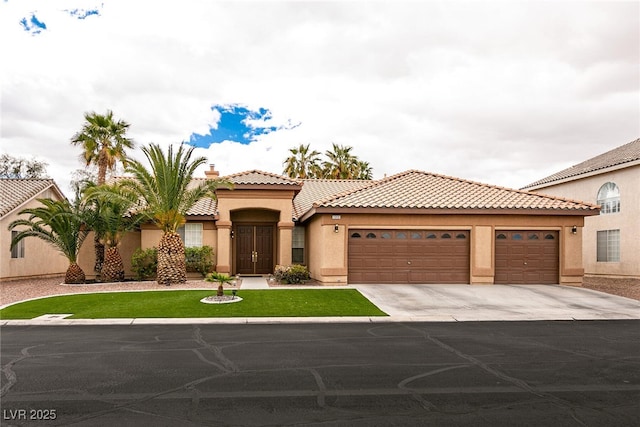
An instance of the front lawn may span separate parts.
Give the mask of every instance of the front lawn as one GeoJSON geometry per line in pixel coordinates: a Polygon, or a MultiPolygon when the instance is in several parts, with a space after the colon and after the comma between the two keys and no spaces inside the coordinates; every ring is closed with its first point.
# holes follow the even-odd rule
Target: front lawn
{"type": "Polygon", "coordinates": [[[135,318],[209,318],[232,317],[313,317],[336,316],[387,316],[355,289],[284,289],[282,290],[246,290],[237,292],[244,301],[228,304],[206,304],[199,302],[203,297],[215,295],[215,290],[188,290],[166,291],[122,292],[83,294],[51,297],[15,304],[0,311],[0,319],[30,319],[47,314],[74,314],[68,319],[135,318]]]}

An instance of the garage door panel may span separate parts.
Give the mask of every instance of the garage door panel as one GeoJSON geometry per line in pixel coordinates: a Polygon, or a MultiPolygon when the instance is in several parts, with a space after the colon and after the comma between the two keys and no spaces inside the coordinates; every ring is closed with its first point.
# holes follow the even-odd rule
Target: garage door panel
{"type": "Polygon", "coordinates": [[[470,263],[469,231],[389,230],[350,230],[349,235],[359,234],[362,238],[349,238],[349,283],[469,283],[470,263]],[[377,235],[378,239],[364,239],[367,234],[377,235]],[[432,239],[426,239],[430,235],[436,236],[432,239]],[[446,234],[450,238],[441,238],[446,234]]]}
{"type": "Polygon", "coordinates": [[[500,231],[496,233],[495,246],[495,275],[494,282],[501,284],[556,284],[559,280],[559,258],[558,231],[500,231]]]}

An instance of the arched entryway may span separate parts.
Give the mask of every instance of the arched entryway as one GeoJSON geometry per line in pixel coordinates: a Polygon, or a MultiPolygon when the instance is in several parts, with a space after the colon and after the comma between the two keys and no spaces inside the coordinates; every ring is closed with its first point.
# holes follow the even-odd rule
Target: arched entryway
{"type": "Polygon", "coordinates": [[[231,212],[232,232],[233,273],[244,275],[259,275],[273,273],[276,263],[277,235],[276,231],[280,216],[280,212],[266,209],[244,209],[231,212]]]}

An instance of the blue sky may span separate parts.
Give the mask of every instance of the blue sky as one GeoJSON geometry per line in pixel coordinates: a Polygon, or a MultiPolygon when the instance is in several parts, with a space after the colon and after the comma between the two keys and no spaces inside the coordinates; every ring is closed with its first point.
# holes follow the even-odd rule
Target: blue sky
{"type": "MultiPolygon", "coordinates": [[[[28,16],[24,16],[20,21],[20,25],[24,31],[32,35],[40,35],[48,29],[46,23],[38,17],[38,11],[33,11],[28,16]]],[[[61,11],[65,13],[70,17],[79,20],[83,20],[91,16],[100,16],[100,8],[86,9],[74,8],[72,9],[62,9],[61,11]]],[[[5,0],[6,3],[9,0],[5,0]]]]}
{"type": "Polygon", "coordinates": [[[258,108],[254,110],[246,106],[235,104],[230,105],[215,105],[210,108],[219,118],[209,129],[209,133],[203,134],[193,133],[187,142],[191,145],[202,148],[209,148],[212,144],[219,143],[226,141],[231,141],[246,145],[254,141],[259,137],[275,131],[295,128],[299,125],[292,125],[290,121],[287,125],[271,125],[272,114],[271,111],[265,108],[258,108]]]}
{"type": "MultiPolygon", "coordinates": [[[[68,141],[82,126],[84,112],[113,110],[115,116],[131,123],[130,136],[140,145],[152,142],[165,146],[187,142],[196,146],[196,155],[206,157],[223,175],[254,169],[281,174],[289,149],[305,143],[322,154],[334,143],[353,147],[353,153],[371,164],[375,179],[413,168],[508,187],[517,188],[640,137],[640,1],[577,0],[573,1],[355,1],[350,2],[281,0],[263,2],[182,0],[178,3],[111,0],[5,0],[0,2],[0,36],[3,62],[0,152],[47,161],[49,174],[66,190],[71,172],[81,167],[78,151],[68,141]]],[[[143,160],[140,149],[130,154],[143,160]]]]}

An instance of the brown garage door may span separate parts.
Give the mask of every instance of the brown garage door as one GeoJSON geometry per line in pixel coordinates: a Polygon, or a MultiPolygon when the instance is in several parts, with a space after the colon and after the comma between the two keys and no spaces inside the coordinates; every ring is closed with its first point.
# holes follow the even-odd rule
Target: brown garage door
{"type": "Polygon", "coordinates": [[[469,283],[470,261],[470,238],[469,231],[463,230],[448,231],[438,230],[401,230],[351,229],[349,233],[349,278],[349,283],[469,283]]]}
{"type": "Polygon", "coordinates": [[[499,284],[557,284],[559,280],[559,248],[557,231],[496,231],[495,258],[496,269],[494,283],[499,284]]]}

